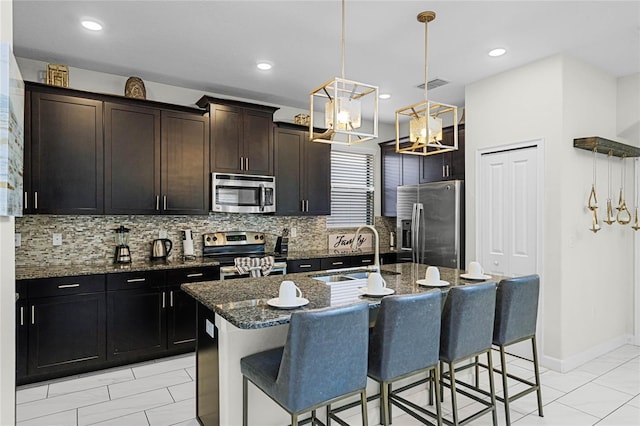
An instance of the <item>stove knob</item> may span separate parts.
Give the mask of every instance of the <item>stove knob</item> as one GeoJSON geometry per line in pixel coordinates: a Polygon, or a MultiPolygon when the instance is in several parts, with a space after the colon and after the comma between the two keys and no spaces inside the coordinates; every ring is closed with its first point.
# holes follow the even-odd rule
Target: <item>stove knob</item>
{"type": "Polygon", "coordinates": [[[217,241],[218,240],[217,236],[214,236],[213,239],[213,241],[217,241]]]}
{"type": "Polygon", "coordinates": [[[211,237],[209,236],[207,236],[206,239],[207,242],[210,242],[211,241],[211,237]]]}
{"type": "Polygon", "coordinates": [[[258,237],[260,236],[256,235],[255,234],[254,239],[258,240],[260,238],[258,237]]]}
{"type": "Polygon", "coordinates": [[[264,240],[264,235],[260,235],[260,240],[264,240]]]}

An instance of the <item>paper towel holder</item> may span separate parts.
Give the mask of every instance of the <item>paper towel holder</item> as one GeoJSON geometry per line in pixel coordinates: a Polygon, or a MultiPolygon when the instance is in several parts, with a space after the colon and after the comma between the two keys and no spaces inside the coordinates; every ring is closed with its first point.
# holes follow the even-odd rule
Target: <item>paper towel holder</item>
{"type": "Polygon", "coordinates": [[[183,252],[183,256],[184,260],[191,260],[195,259],[192,234],[191,230],[183,230],[182,233],[183,252]]]}

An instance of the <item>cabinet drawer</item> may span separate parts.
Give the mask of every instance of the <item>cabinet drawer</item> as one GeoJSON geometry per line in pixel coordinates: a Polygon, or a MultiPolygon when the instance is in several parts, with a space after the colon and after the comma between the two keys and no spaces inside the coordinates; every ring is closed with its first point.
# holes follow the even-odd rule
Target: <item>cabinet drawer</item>
{"type": "Polygon", "coordinates": [[[104,292],[105,288],[105,275],[84,275],[82,276],[75,276],[50,278],[30,280],[26,280],[28,296],[30,298],[58,296],[63,296],[76,294],[89,293],[104,292]]]}
{"type": "Polygon", "coordinates": [[[219,266],[208,266],[206,267],[201,267],[185,268],[170,270],[167,271],[167,285],[171,285],[194,282],[204,281],[219,280],[220,278],[220,270],[219,266]]]}
{"type": "Polygon", "coordinates": [[[294,273],[312,271],[317,271],[321,269],[321,264],[320,259],[312,259],[305,259],[287,260],[287,273],[294,273]]]}
{"type": "Polygon", "coordinates": [[[353,256],[351,260],[351,266],[362,266],[373,265],[374,261],[375,255],[371,254],[372,255],[367,255],[353,256]]]}
{"type": "Polygon", "coordinates": [[[321,270],[335,269],[346,268],[351,266],[351,257],[332,257],[330,258],[323,258],[320,260],[321,266],[321,270]]]}
{"type": "Polygon", "coordinates": [[[113,273],[107,275],[107,290],[122,290],[149,287],[158,287],[166,285],[166,275],[165,271],[141,271],[139,272],[113,273]]]}

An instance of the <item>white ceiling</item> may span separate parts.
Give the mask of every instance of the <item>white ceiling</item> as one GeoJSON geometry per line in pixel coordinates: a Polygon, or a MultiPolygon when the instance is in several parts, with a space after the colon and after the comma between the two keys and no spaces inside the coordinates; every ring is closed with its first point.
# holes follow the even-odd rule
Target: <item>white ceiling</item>
{"type": "MultiPolygon", "coordinates": [[[[16,56],[126,76],[135,75],[147,80],[279,105],[308,108],[309,91],[340,74],[340,46],[341,4],[338,0],[302,1],[151,1],[47,1],[13,0],[14,47],[16,56]],[[92,33],[79,26],[79,20],[89,16],[104,24],[102,33],[92,33]],[[255,63],[261,59],[270,60],[275,66],[268,72],[256,70],[255,63]]],[[[346,0],[346,78],[380,86],[380,92],[392,93],[392,99],[380,102],[380,119],[387,122],[393,121],[395,110],[423,99],[423,92],[415,86],[424,82],[424,25],[417,22],[416,15],[423,10],[434,10],[438,16],[429,26],[429,79],[440,78],[451,82],[447,85],[430,91],[429,99],[464,106],[464,86],[491,75],[558,53],[565,53],[598,67],[617,77],[640,73],[640,1],[379,1],[346,0]],[[506,47],[509,53],[499,58],[490,58],[486,52],[495,47],[506,47]]]]}

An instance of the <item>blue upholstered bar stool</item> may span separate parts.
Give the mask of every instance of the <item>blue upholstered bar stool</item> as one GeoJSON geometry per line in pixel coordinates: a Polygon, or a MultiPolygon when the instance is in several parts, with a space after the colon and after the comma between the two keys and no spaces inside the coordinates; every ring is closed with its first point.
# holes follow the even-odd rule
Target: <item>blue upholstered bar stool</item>
{"type": "MultiPolygon", "coordinates": [[[[492,413],[494,426],[498,424],[495,408],[495,391],[491,355],[492,339],[496,298],[496,283],[483,283],[450,288],[446,298],[442,314],[442,322],[440,344],[440,361],[448,364],[448,372],[442,374],[441,384],[450,388],[452,404],[452,421],[442,418],[445,423],[456,426],[465,424],[489,412],[492,413]],[[486,401],[476,393],[472,393],[456,385],[461,385],[470,390],[477,388],[463,382],[456,382],[455,376],[456,372],[455,364],[482,354],[487,354],[489,375],[490,401],[486,401]],[[457,409],[457,393],[464,395],[485,406],[483,409],[460,421],[457,409]]],[[[458,371],[476,365],[473,363],[460,367],[458,371]]]]}
{"type": "Polygon", "coordinates": [[[505,404],[506,425],[510,425],[510,403],[532,392],[537,392],[538,414],[543,418],[543,412],[536,338],[536,328],[539,293],[539,275],[529,275],[502,280],[497,287],[495,314],[495,320],[492,343],[499,348],[501,360],[501,368],[494,370],[502,375],[503,397],[496,398],[505,404]],[[532,346],[532,361],[534,369],[535,383],[517,376],[507,373],[507,368],[505,347],[525,340],[531,340],[532,346]],[[528,386],[525,390],[509,397],[507,378],[511,378],[528,386]]]}
{"type": "Polygon", "coordinates": [[[340,307],[305,311],[292,312],[286,343],[282,347],[254,354],[241,359],[241,371],[243,375],[243,425],[248,426],[248,381],[250,381],[291,415],[291,426],[298,426],[298,415],[312,411],[312,424],[316,423],[315,410],[333,401],[357,394],[361,397],[363,425],[367,425],[367,403],[366,392],[369,325],[369,305],[365,302],[340,307]]]}
{"type": "MultiPolygon", "coordinates": [[[[438,425],[442,425],[439,389],[439,349],[442,303],[442,293],[438,289],[424,293],[405,295],[389,296],[382,299],[379,314],[369,342],[369,363],[368,376],[380,383],[381,424],[386,426],[390,424],[390,402],[424,423],[430,423],[419,415],[415,411],[434,416],[429,412],[397,394],[412,387],[415,383],[391,392],[392,382],[422,373],[427,373],[436,390],[436,419],[438,425]]],[[[425,383],[425,379],[418,383],[425,383]]]]}

